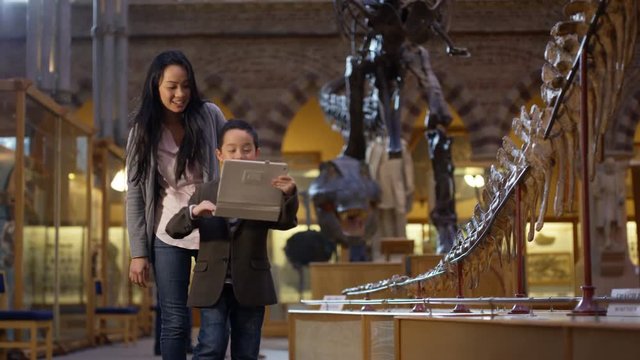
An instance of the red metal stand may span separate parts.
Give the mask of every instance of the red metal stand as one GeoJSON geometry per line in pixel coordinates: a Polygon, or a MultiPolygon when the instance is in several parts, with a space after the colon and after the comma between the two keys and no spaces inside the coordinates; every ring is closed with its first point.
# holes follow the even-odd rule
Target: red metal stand
{"type": "MultiPolygon", "coordinates": [[[[372,305],[370,304],[366,304],[362,306],[361,311],[368,311],[372,312],[376,311],[372,305]]],[[[370,300],[370,298],[369,294],[365,294],[364,296],[364,300],[370,300]]]]}
{"type": "MultiPolygon", "coordinates": [[[[464,298],[463,293],[463,282],[462,263],[460,260],[457,264],[457,281],[458,293],[457,298],[464,298]]],[[[453,310],[451,311],[454,313],[470,313],[471,311],[466,305],[462,304],[456,304],[453,310]]]]}
{"type": "MultiPolygon", "coordinates": [[[[422,282],[418,281],[417,286],[415,298],[418,299],[423,299],[422,284],[422,282]]],[[[419,303],[415,304],[411,311],[412,312],[424,312],[426,311],[425,306],[423,303],[419,303]]]]}
{"type": "Polygon", "coordinates": [[[584,284],[581,288],[583,292],[582,300],[578,304],[571,313],[571,315],[585,316],[606,315],[606,310],[600,307],[593,301],[595,289],[592,283],[591,245],[590,228],[589,187],[588,148],[589,121],[588,108],[587,45],[585,44],[580,55],[580,74],[581,96],[581,132],[580,137],[581,141],[582,165],[581,173],[582,181],[582,223],[583,245],[584,267],[584,284]]]}
{"type": "MultiPolygon", "coordinates": [[[[524,239],[523,224],[521,202],[522,200],[521,185],[517,183],[515,193],[515,201],[516,205],[515,212],[515,234],[517,263],[517,286],[518,288],[515,297],[522,298],[526,297],[526,292],[524,283],[525,279],[524,252],[524,239]]],[[[531,310],[528,306],[521,304],[515,304],[508,314],[530,314],[531,310]]]]}

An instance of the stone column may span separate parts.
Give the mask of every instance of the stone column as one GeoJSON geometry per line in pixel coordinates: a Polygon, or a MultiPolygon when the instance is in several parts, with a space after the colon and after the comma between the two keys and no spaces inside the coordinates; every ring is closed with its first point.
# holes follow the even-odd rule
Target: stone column
{"type": "Polygon", "coordinates": [[[114,12],[115,5],[113,1],[100,0],[100,12],[102,27],[102,54],[103,60],[99,69],[101,78],[100,83],[101,87],[99,108],[100,107],[99,127],[101,137],[114,139],[114,124],[116,120],[114,115],[115,111],[114,100],[115,96],[115,36],[114,12]]]}
{"type": "Polygon", "coordinates": [[[94,112],[94,125],[100,138],[112,138],[120,147],[125,145],[128,129],[128,95],[127,91],[128,75],[128,37],[127,33],[128,13],[128,0],[122,0],[109,1],[103,0],[94,0],[93,7],[93,17],[94,25],[92,30],[93,40],[93,90],[94,112]]]}
{"type": "Polygon", "coordinates": [[[94,128],[95,128],[99,137],[103,137],[103,130],[101,126],[101,113],[102,81],[103,46],[102,44],[104,28],[103,19],[104,5],[104,1],[94,0],[93,3],[93,26],[91,31],[93,40],[92,41],[92,85],[93,107],[94,128]]]}
{"type": "Polygon", "coordinates": [[[114,135],[115,143],[125,148],[128,132],[128,38],[128,0],[117,0],[116,3],[114,23],[115,27],[115,51],[116,93],[116,121],[114,135]]]}
{"type": "Polygon", "coordinates": [[[70,102],[71,87],[70,76],[71,46],[71,10],[69,0],[56,0],[52,1],[38,0],[30,0],[27,6],[27,40],[26,63],[27,77],[33,81],[39,89],[48,93],[59,102],[65,104],[70,102]]]}

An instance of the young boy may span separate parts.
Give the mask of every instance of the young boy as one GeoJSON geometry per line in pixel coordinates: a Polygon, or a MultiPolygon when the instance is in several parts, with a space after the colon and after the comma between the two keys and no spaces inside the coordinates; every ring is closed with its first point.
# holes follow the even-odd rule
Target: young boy
{"type": "MultiPolygon", "coordinates": [[[[233,359],[257,359],[258,356],[265,305],[275,304],[277,300],[267,250],[267,235],[269,229],[287,230],[297,225],[296,215],[298,207],[296,184],[290,176],[280,176],[272,180],[272,185],[282,191],[284,199],[278,222],[222,218],[215,216],[218,181],[199,184],[189,202],[189,206],[183,208],[171,219],[166,228],[167,233],[174,238],[182,238],[198,228],[200,232],[200,245],[188,299],[188,306],[200,308],[201,327],[193,359],[224,359],[228,341],[231,333],[231,354],[233,359]]],[[[257,159],[259,152],[257,133],[250,124],[241,120],[230,120],[222,127],[216,155],[221,162],[228,159],[253,160],[257,159]]]]}

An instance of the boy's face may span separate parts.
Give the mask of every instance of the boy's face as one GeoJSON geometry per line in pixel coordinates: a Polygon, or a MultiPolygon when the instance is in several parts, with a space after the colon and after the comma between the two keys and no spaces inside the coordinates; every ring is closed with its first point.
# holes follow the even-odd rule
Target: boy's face
{"type": "Polygon", "coordinates": [[[216,155],[219,161],[224,162],[222,161],[230,159],[237,160],[256,160],[258,156],[259,150],[255,147],[252,135],[242,129],[231,129],[226,132],[222,140],[222,145],[220,149],[216,149],[216,155]]]}

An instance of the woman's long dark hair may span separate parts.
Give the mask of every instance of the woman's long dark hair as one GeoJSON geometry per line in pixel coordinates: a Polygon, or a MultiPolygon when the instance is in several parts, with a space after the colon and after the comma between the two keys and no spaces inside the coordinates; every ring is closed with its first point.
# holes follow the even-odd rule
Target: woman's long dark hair
{"type": "Polygon", "coordinates": [[[160,53],[153,60],[148,70],[140,100],[140,104],[132,120],[132,125],[135,129],[127,150],[127,155],[131,160],[130,178],[133,183],[138,184],[146,179],[149,172],[156,169],[150,169],[150,157],[155,155],[161,137],[164,108],[159,93],[159,84],[167,65],[177,65],[183,67],[187,73],[190,92],[190,99],[185,109],[181,120],[185,131],[184,137],[178,152],[175,173],[177,180],[183,175],[188,164],[192,165],[195,161],[202,166],[206,166],[205,162],[207,147],[213,145],[207,143],[205,136],[204,112],[198,113],[202,110],[203,102],[198,91],[192,66],[182,51],[173,50],[160,53]]]}

